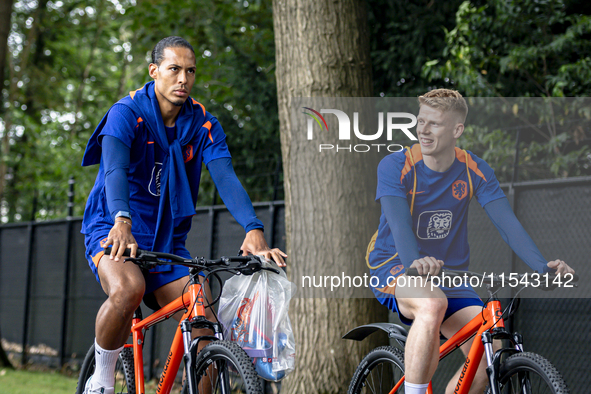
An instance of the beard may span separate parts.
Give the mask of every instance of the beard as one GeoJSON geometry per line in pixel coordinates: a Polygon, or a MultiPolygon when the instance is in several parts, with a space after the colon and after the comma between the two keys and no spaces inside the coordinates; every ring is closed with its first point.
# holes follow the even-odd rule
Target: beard
{"type": "Polygon", "coordinates": [[[183,106],[183,105],[186,100],[186,99],[171,98],[165,97],[166,99],[167,100],[175,106],[179,107],[183,106]]]}

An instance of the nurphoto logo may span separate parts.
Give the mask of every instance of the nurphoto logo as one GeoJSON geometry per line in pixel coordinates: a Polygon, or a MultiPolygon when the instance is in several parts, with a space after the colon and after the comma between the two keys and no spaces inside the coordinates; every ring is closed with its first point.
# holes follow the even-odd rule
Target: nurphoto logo
{"type": "MultiPolygon", "coordinates": [[[[375,141],[382,137],[385,128],[386,131],[386,137],[388,141],[393,141],[394,132],[402,131],[406,137],[412,141],[418,140],[409,129],[415,127],[417,123],[416,116],[410,113],[402,112],[378,112],[378,130],[373,134],[362,134],[359,127],[359,112],[353,112],[353,127],[351,128],[351,124],[350,117],[343,111],[336,109],[321,109],[317,111],[309,107],[302,107],[305,111],[301,112],[309,117],[307,124],[307,140],[314,140],[314,128],[316,128],[321,132],[330,132],[326,121],[322,114],[332,114],[337,117],[338,125],[338,141],[351,141],[351,129],[357,139],[364,141],[375,141]]],[[[365,144],[329,144],[323,143],[318,146],[319,152],[335,150],[337,152],[353,152],[364,153],[373,150],[379,151],[382,147],[389,152],[397,152],[402,150],[403,146],[399,144],[387,144],[383,143],[365,144]]]]}

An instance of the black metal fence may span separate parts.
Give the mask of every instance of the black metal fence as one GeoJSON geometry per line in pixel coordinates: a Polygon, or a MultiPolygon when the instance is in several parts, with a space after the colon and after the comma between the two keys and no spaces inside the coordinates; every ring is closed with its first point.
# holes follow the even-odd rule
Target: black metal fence
{"type": "MultiPolygon", "coordinates": [[[[502,185],[521,223],[540,249],[545,258],[551,260],[561,258],[575,269],[586,287],[591,274],[590,260],[591,252],[591,176],[558,180],[526,182],[502,185]]],[[[591,299],[548,299],[522,298],[520,307],[510,323],[513,329],[523,334],[525,350],[540,354],[550,360],[562,374],[573,393],[586,392],[591,383],[591,376],[588,372],[591,361],[591,299]]],[[[498,272],[529,272],[529,267],[513,254],[501,238],[494,226],[478,203],[474,200],[471,206],[468,225],[471,256],[470,270],[478,272],[490,271],[494,264],[498,265],[498,272]]],[[[434,379],[434,392],[443,392],[447,382],[463,363],[461,352],[456,352],[442,361],[434,379]]]]}
{"type": "MultiPolygon", "coordinates": [[[[11,344],[11,350],[17,349],[25,362],[29,358],[54,366],[82,359],[93,341],[96,312],[106,297],[89,268],[84,249],[84,238],[80,233],[81,219],[76,219],[45,222],[16,224],[0,226],[0,331],[4,340],[11,344]]],[[[191,255],[211,258],[236,254],[244,238],[244,231],[223,205],[199,209],[193,219],[193,226],[186,243],[191,255]]],[[[285,250],[284,205],[282,201],[267,203],[254,203],[256,214],[265,225],[265,236],[269,244],[285,250]]],[[[157,368],[158,360],[164,360],[176,325],[170,321],[150,329],[146,339],[147,365],[157,368]]]]}
{"type": "MultiPolygon", "coordinates": [[[[94,337],[94,321],[98,307],[106,298],[87,265],[79,219],[36,223],[25,223],[0,226],[0,331],[5,340],[30,350],[27,356],[55,366],[83,358],[94,337]],[[41,343],[48,346],[36,352],[41,343]]],[[[561,258],[573,266],[585,282],[591,277],[591,266],[587,261],[591,255],[591,176],[561,180],[516,183],[503,186],[517,215],[546,258],[550,259],[561,258]]],[[[591,299],[576,299],[542,300],[525,298],[513,321],[513,327],[524,335],[526,350],[537,352],[551,360],[564,376],[573,392],[585,392],[591,383],[588,367],[591,363],[591,299]]],[[[187,241],[190,254],[208,257],[236,254],[245,234],[225,208],[217,207],[199,208],[187,241]]],[[[480,206],[474,200],[468,226],[473,271],[489,268],[492,260],[505,269],[522,272],[529,269],[514,256],[480,206]]],[[[146,363],[149,375],[158,372],[167,353],[176,323],[168,321],[149,330],[146,337],[146,363]]],[[[257,214],[265,224],[268,243],[285,248],[284,203],[278,202],[254,204],[257,214]]],[[[436,392],[442,392],[446,381],[461,364],[459,353],[442,361],[434,380],[436,392]]]]}

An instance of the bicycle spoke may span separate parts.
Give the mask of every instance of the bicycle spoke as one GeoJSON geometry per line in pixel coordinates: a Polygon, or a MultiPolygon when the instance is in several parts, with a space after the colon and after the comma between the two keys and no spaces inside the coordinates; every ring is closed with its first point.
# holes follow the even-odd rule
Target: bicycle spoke
{"type": "MultiPolygon", "coordinates": [[[[243,374],[250,372],[244,372],[244,364],[238,369],[234,361],[227,354],[223,352],[210,355],[206,365],[201,368],[197,367],[200,373],[196,376],[199,394],[231,394],[252,393],[252,380],[248,382],[244,380],[243,374]]],[[[241,363],[246,363],[246,366],[252,369],[252,375],[248,375],[249,379],[257,379],[251,361],[247,358],[246,354],[243,354],[244,359],[241,363]]],[[[228,349],[234,352],[238,351],[243,352],[242,349],[228,349]]],[[[216,345],[224,344],[218,342],[216,345]]]]}
{"type": "Polygon", "coordinates": [[[380,385],[380,392],[383,392],[383,379],[384,374],[383,373],[384,365],[382,364],[377,367],[380,369],[380,376],[383,378],[379,381],[380,385]]]}
{"type": "MultiPolygon", "coordinates": [[[[385,363],[382,363],[377,365],[374,369],[370,371],[366,378],[365,383],[364,392],[367,392],[375,394],[382,393],[389,393],[392,388],[396,384],[395,371],[393,371],[392,367],[393,366],[385,363]]],[[[400,377],[402,376],[400,373],[400,377]]]]}
{"type": "MultiPolygon", "coordinates": [[[[398,349],[390,347],[381,347],[370,353],[362,362],[356,372],[354,382],[350,388],[348,393],[357,394],[369,393],[376,394],[388,394],[404,374],[403,369],[403,353],[398,349]]],[[[403,393],[405,388],[400,388],[396,393],[403,393]]]]}
{"type": "Polygon", "coordinates": [[[554,391],[543,378],[536,373],[529,371],[521,371],[512,376],[501,388],[501,393],[506,394],[549,394],[554,393],[554,391]]]}
{"type": "Polygon", "coordinates": [[[370,373],[371,379],[371,383],[370,387],[372,388],[371,391],[373,393],[377,393],[376,389],[375,391],[375,386],[374,377],[373,373],[370,373]]]}
{"type": "Polygon", "coordinates": [[[128,393],[127,389],[127,385],[125,380],[125,376],[121,373],[120,374],[119,368],[116,368],[115,375],[115,389],[114,393],[117,394],[126,394],[128,393]]]}

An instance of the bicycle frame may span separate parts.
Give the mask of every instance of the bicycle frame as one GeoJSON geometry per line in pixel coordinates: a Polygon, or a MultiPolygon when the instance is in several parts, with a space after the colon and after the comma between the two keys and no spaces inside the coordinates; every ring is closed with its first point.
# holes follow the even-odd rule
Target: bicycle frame
{"type": "MultiPolygon", "coordinates": [[[[185,310],[176,331],[155,394],[170,394],[183,357],[187,371],[192,371],[197,361],[207,363],[199,376],[188,372],[186,382],[189,393],[197,393],[197,383],[203,382],[202,376],[216,376],[216,381],[224,394],[230,391],[230,370],[225,368],[224,359],[211,366],[212,359],[202,360],[198,357],[200,341],[210,341],[224,340],[220,324],[209,321],[205,318],[204,289],[197,276],[203,271],[209,272],[208,276],[212,274],[219,280],[216,271],[226,271],[236,274],[250,275],[261,270],[278,272],[275,268],[263,267],[263,260],[258,256],[244,256],[224,257],[214,260],[209,260],[202,257],[190,259],[172,254],[138,249],[135,257],[127,257],[124,261],[130,261],[145,269],[149,269],[162,264],[184,265],[189,268],[189,283],[187,292],[144,319],[139,308],[134,313],[131,326],[132,343],[123,346],[133,350],[136,393],[145,394],[143,359],[144,332],[151,327],[171,317],[180,311],[185,310]],[[200,335],[193,339],[193,329],[207,329],[213,331],[213,335],[200,335]],[[231,266],[232,262],[240,265],[231,266]]],[[[111,253],[111,247],[104,249],[105,254],[111,253]]],[[[126,257],[132,252],[126,249],[126,257]]],[[[248,375],[255,374],[253,369],[248,375]]]]}
{"type": "MultiPolygon", "coordinates": [[[[484,352],[484,345],[480,339],[482,334],[493,327],[504,328],[504,321],[502,317],[502,312],[500,300],[494,299],[488,302],[484,310],[444,343],[440,347],[440,360],[458,347],[476,333],[476,335],[464,364],[457,384],[453,394],[467,394],[471,386],[484,352]]],[[[389,393],[394,394],[400,387],[404,383],[405,377],[403,376],[389,393]]],[[[430,382],[427,392],[427,394],[433,394],[432,386],[430,382]]]]}
{"type": "MultiPolygon", "coordinates": [[[[205,316],[205,310],[203,302],[202,287],[200,283],[191,283],[188,288],[188,291],[181,296],[144,319],[133,316],[131,331],[133,340],[133,344],[126,344],[125,347],[133,347],[136,390],[137,394],[145,394],[144,381],[143,356],[143,348],[144,338],[143,331],[171,317],[176,313],[184,309],[188,309],[180,321],[199,316],[205,316]]],[[[184,343],[183,334],[180,323],[176,331],[161,377],[157,386],[156,394],[169,394],[172,388],[177,373],[184,354],[184,343]]]]}

